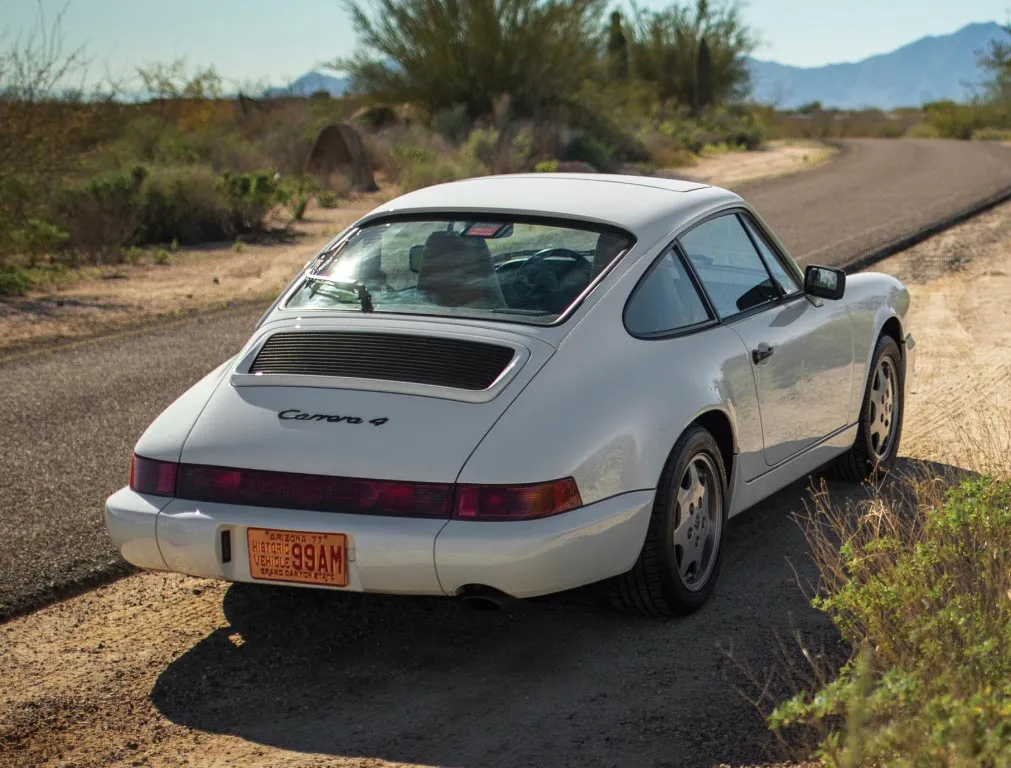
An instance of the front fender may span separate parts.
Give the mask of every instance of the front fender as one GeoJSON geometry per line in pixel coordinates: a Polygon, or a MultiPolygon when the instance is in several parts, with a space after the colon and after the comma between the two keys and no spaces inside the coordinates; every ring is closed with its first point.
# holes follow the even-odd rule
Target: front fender
{"type": "MultiPolygon", "coordinates": [[[[860,382],[860,386],[854,388],[850,403],[850,424],[858,420],[872,357],[878,339],[888,322],[897,323],[899,328],[898,341],[901,345],[905,344],[907,335],[911,338],[909,319],[910,297],[908,289],[895,277],[884,273],[872,272],[863,272],[847,277],[845,299],[853,322],[854,364],[854,381],[860,382]]],[[[909,354],[915,346],[914,342],[905,346],[907,354],[907,371],[909,367],[909,354]]]]}

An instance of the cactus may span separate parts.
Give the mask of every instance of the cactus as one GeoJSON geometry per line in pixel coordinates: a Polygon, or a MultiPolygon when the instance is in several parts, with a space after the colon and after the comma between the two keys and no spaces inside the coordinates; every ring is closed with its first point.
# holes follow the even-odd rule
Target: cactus
{"type": "Polygon", "coordinates": [[[628,75],[628,59],[627,40],[622,27],[622,17],[620,11],[615,10],[611,15],[608,33],[607,46],[611,77],[615,80],[624,81],[628,75]]]}
{"type": "Polygon", "coordinates": [[[703,37],[700,42],[698,49],[697,58],[694,108],[698,111],[710,106],[713,102],[712,73],[712,61],[707,40],[703,37]]]}

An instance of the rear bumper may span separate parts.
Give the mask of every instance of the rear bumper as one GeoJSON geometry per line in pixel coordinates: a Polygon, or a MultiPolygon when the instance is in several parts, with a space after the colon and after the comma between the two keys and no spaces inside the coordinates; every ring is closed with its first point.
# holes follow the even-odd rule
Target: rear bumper
{"type": "MultiPolygon", "coordinates": [[[[653,500],[654,491],[629,492],[560,515],[533,521],[485,522],[349,515],[228,505],[144,496],[125,488],[107,499],[106,520],[110,536],[126,561],[145,569],[168,570],[201,577],[252,583],[246,541],[247,526],[322,533],[342,533],[348,536],[348,590],[391,594],[454,595],[461,586],[472,584],[489,586],[515,597],[531,597],[577,587],[622,573],[632,567],[644,541],[653,500]],[[224,563],[220,545],[222,531],[230,531],[231,559],[224,563]]],[[[259,582],[297,586],[286,582],[259,582]]]]}

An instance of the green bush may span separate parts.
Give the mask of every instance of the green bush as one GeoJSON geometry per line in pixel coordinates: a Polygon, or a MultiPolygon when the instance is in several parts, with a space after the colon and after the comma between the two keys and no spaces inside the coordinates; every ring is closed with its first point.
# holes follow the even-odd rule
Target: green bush
{"type": "Polygon", "coordinates": [[[950,101],[940,101],[924,105],[927,121],[933,126],[941,137],[966,140],[971,139],[976,131],[989,127],[999,118],[995,109],[986,105],[974,103],[961,104],[950,101]]]}
{"type": "Polygon", "coordinates": [[[937,128],[932,124],[928,122],[924,122],[911,126],[904,134],[904,138],[933,139],[940,138],[940,134],[937,128]]]}
{"type": "Polygon", "coordinates": [[[57,223],[69,236],[68,245],[76,255],[81,252],[100,255],[117,254],[136,237],[141,219],[141,190],[149,171],[143,166],[136,166],[128,171],[100,176],[80,184],[68,185],[57,190],[53,200],[54,217],[57,223]]]}
{"type": "Polygon", "coordinates": [[[37,219],[29,219],[20,227],[12,230],[9,236],[14,250],[27,257],[30,266],[34,266],[39,257],[49,253],[65,245],[71,236],[64,230],[49,222],[37,219]]]}
{"type": "Polygon", "coordinates": [[[31,287],[32,283],[25,271],[22,268],[10,266],[0,266],[0,296],[19,296],[24,294],[31,287]]]}
{"type": "Polygon", "coordinates": [[[537,163],[534,170],[539,173],[553,173],[557,171],[559,165],[558,160],[544,160],[537,163]]]}
{"type": "Polygon", "coordinates": [[[276,196],[277,201],[287,209],[293,221],[302,220],[311,197],[309,181],[305,178],[287,178],[278,185],[276,196]]]}
{"type": "Polygon", "coordinates": [[[228,223],[229,209],[218,187],[219,177],[210,167],[201,165],[153,168],[142,191],[140,226],[137,243],[167,243],[172,241],[187,244],[226,239],[231,235],[228,223]]]}
{"type": "Polygon", "coordinates": [[[598,171],[607,172],[614,169],[617,164],[617,152],[615,147],[607,145],[596,138],[589,136],[578,136],[568,146],[564,159],[571,161],[578,161],[587,163],[598,171]]]}
{"type": "Polygon", "coordinates": [[[274,174],[264,171],[253,173],[244,173],[240,174],[225,172],[222,177],[219,186],[224,195],[228,208],[228,222],[232,231],[236,233],[262,231],[266,215],[277,201],[278,187],[274,174]]]}
{"type": "Polygon", "coordinates": [[[809,533],[825,586],[813,605],[828,614],[850,647],[864,649],[842,669],[837,679],[818,691],[800,694],[778,707],[769,720],[772,729],[817,725],[825,729],[819,756],[833,765],[947,766],[954,765],[1007,766],[1011,759],[1011,483],[984,477],[966,480],[937,500],[936,477],[896,500],[877,499],[868,513],[856,519],[841,512],[828,522],[828,531],[809,533]]]}
{"type": "Polygon", "coordinates": [[[1011,142],[1011,130],[992,128],[986,128],[975,131],[972,135],[972,140],[989,141],[994,141],[1011,142]]]}
{"type": "Polygon", "coordinates": [[[464,153],[454,154],[441,154],[432,149],[413,146],[398,145],[394,147],[391,156],[391,161],[396,170],[399,184],[402,192],[407,192],[426,187],[459,179],[481,175],[487,171],[473,156],[464,153]]]}
{"type": "Polygon", "coordinates": [[[317,202],[320,207],[324,209],[334,209],[339,207],[340,203],[340,199],[336,192],[325,191],[318,194],[317,197],[317,202]]]}

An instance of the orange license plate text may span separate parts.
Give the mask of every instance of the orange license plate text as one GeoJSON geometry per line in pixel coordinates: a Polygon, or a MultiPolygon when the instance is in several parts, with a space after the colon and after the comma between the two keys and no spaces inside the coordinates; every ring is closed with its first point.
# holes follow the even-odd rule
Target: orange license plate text
{"type": "Polygon", "coordinates": [[[254,528],[248,528],[247,533],[250,572],[252,579],[304,583],[322,586],[343,587],[347,585],[346,534],[304,532],[254,528]]]}

